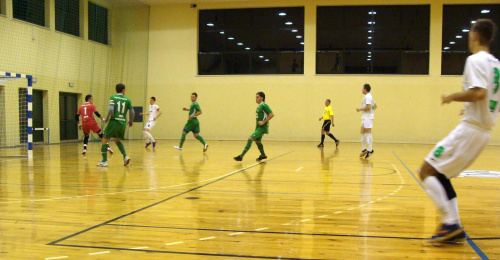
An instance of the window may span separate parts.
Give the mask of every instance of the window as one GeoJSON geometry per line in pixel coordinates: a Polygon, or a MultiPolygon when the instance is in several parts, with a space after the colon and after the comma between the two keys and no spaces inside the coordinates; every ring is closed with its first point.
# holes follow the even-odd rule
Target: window
{"type": "MultiPolygon", "coordinates": [[[[468,48],[468,36],[471,26],[475,20],[483,18],[492,19],[499,27],[500,23],[500,5],[444,5],[443,10],[442,54],[442,60],[441,75],[462,75],[467,57],[471,54],[468,48]]],[[[500,38],[497,32],[494,42],[490,46],[490,52],[498,58],[500,53],[500,38]]]]}
{"type": "Polygon", "coordinates": [[[88,17],[89,27],[88,31],[89,35],[89,40],[90,40],[105,44],[108,44],[108,10],[105,8],[91,2],[88,2],[88,17]]]}
{"type": "Polygon", "coordinates": [[[46,22],[45,15],[45,0],[13,0],[13,18],[17,19],[38,25],[45,26],[46,22]]]}
{"type": "Polygon", "coordinates": [[[55,0],[55,20],[56,30],[62,32],[76,36],[80,36],[80,5],[79,0],[55,0]]]}
{"type": "Polygon", "coordinates": [[[430,5],[420,5],[406,6],[330,6],[317,8],[317,55],[316,74],[429,74],[429,43],[430,5]]]}
{"type": "Polygon", "coordinates": [[[303,74],[304,26],[304,7],[295,7],[293,8],[269,8],[247,9],[205,10],[199,10],[199,40],[198,75],[259,74],[303,74]]]}

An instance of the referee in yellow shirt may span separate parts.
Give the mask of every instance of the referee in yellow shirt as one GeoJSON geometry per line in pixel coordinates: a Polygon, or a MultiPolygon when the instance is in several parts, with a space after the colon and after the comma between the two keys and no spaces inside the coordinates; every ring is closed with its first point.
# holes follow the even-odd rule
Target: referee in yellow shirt
{"type": "Polygon", "coordinates": [[[333,136],[329,131],[330,131],[330,126],[334,127],[334,120],[332,107],[330,106],[331,102],[328,98],[325,102],[325,108],[323,114],[323,116],[319,118],[319,121],[324,120],[321,131],[321,143],[317,146],[319,147],[323,147],[324,145],[325,134],[332,138],[335,142],[337,148],[340,142],[340,141],[333,136]]]}

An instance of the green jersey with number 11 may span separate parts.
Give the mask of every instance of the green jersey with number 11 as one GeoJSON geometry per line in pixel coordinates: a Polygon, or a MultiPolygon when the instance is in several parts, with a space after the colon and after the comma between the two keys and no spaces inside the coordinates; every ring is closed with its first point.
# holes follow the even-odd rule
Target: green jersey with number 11
{"type": "Polygon", "coordinates": [[[111,116],[111,120],[115,120],[119,122],[123,125],[126,125],[127,121],[126,120],[126,115],[129,110],[129,109],[133,109],[131,101],[129,98],[122,94],[117,94],[110,97],[110,99],[109,104],[114,106],[114,112],[111,116]]]}

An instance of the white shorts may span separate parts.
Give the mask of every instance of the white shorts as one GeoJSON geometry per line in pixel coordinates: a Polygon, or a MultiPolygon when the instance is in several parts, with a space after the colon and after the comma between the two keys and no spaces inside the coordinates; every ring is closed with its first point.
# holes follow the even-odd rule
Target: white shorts
{"type": "Polygon", "coordinates": [[[144,129],[152,130],[151,129],[155,126],[156,122],[157,121],[149,121],[145,124],[144,129]]]}
{"type": "Polygon", "coordinates": [[[362,118],[361,126],[362,128],[371,129],[373,127],[373,123],[374,119],[366,119],[362,118]]]}
{"type": "Polygon", "coordinates": [[[464,122],[462,122],[446,137],[435,145],[425,160],[439,172],[443,174],[448,178],[456,177],[470,166],[480,154],[490,140],[490,132],[464,122]]]}

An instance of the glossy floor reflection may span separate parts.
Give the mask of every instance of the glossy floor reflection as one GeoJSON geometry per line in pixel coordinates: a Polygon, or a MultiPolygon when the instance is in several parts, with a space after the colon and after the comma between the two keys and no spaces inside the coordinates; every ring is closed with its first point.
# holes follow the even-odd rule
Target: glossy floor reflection
{"type": "MultiPolygon", "coordinates": [[[[254,145],[241,163],[231,159],[242,151],[244,141],[210,142],[210,149],[204,154],[200,143],[187,140],[182,153],[172,148],[178,141],[160,140],[156,149],[145,149],[142,141],[126,141],[125,146],[132,163],[126,168],[117,148],[110,158],[108,168],[99,168],[100,152],[98,143],[91,143],[86,156],[81,156],[81,144],[37,146],[31,167],[26,159],[0,158],[0,258],[5,259],[243,259],[368,259],[411,258],[415,259],[500,258],[500,207],[499,178],[459,178],[452,181],[457,192],[463,225],[471,240],[461,245],[432,246],[425,241],[437,227],[437,212],[415,177],[416,170],[432,145],[375,144],[375,154],[368,160],[358,158],[360,144],[343,143],[336,149],[329,143],[321,150],[311,142],[264,142],[268,160],[262,163],[255,162],[259,151],[254,145]]],[[[471,169],[498,171],[500,163],[496,156],[500,151],[500,147],[488,147],[471,169]]]]}

